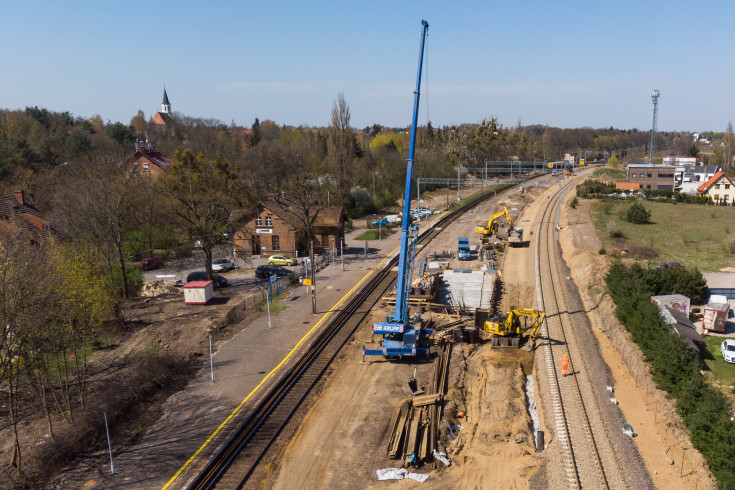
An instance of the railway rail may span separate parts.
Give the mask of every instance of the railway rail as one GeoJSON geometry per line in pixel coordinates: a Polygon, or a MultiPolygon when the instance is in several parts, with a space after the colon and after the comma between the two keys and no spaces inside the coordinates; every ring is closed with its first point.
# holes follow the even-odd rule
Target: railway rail
{"type": "MultiPolygon", "coordinates": [[[[395,281],[395,274],[390,271],[399,258],[394,257],[382,269],[378,270],[312,342],[295,364],[281,376],[263,397],[256,407],[188,485],[188,489],[242,488],[264,455],[343,346],[352,336],[373,306],[395,281]]],[[[467,204],[460,209],[440,217],[431,228],[423,232],[419,238],[419,244],[426,244],[437,235],[445,225],[494,196],[489,193],[467,204]]]]}
{"type": "MultiPolygon", "coordinates": [[[[538,229],[535,262],[540,305],[547,313],[542,354],[549,387],[554,428],[559,445],[558,461],[564,472],[564,481],[552,482],[558,485],[566,485],[570,488],[652,488],[650,477],[640,461],[635,458],[638,452],[631,440],[614,424],[622,418],[620,412],[610,399],[612,394],[607,387],[612,384],[610,373],[602,358],[576,289],[569,286],[569,272],[561,256],[556,219],[560,197],[558,193],[545,205],[538,229]],[[570,358],[570,374],[563,378],[558,360],[566,353],[570,358]]],[[[577,179],[571,179],[566,185],[571,189],[577,179]]]]}

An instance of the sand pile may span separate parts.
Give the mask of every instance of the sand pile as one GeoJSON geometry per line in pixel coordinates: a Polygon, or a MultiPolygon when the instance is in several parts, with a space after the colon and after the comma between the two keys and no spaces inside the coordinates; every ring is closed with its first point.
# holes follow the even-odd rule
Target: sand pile
{"type": "Polygon", "coordinates": [[[151,281],[143,285],[139,293],[140,296],[145,297],[155,297],[167,294],[183,294],[183,289],[175,286],[174,284],[161,281],[151,281]]]}

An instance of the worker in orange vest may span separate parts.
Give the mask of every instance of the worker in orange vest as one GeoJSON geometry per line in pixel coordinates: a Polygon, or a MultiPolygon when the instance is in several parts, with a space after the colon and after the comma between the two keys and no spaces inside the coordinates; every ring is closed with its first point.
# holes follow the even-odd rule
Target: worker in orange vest
{"type": "Polygon", "coordinates": [[[565,376],[567,375],[568,365],[570,360],[568,354],[565,353],[563,357],[559,360],[561,361],[562,375],[565,376]]]}

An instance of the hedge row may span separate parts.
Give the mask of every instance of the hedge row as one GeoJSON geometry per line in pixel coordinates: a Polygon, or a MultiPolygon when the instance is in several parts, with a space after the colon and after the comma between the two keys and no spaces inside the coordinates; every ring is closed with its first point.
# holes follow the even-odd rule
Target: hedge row
{"type": "MultiPolygon", "coordinates": [[[[723,393],[711,386],[700,372],[702,362],[698,353],[689,348],[673,328],[664,322],[657,307],[649,300],[652,295],[660,294],[663,272],[678,280],[678,284],[688,284],[692,291],[697,288],[691,284],[698,282],[693,276],[702,275],[697,271],[690,273],[684,270],[667,270],[659,272],[645,269],[638,265],[626,266],[618,262],[613,265],[605,276],[607,286],[616,305],[616,316],[626,327],[642,351],[651,368],[654,380],[659,388],[665,391],[676,400],[676,409],[688,428],[692,444],[703,454],[720,488],[735,488],[735,424],[731,419],[732,407],[723,393]]],[[[686,294],[684,290],[670,289],[665,294],[686,294]]],[[[703,294],[703,286],[698,294],[703,294]]]]}

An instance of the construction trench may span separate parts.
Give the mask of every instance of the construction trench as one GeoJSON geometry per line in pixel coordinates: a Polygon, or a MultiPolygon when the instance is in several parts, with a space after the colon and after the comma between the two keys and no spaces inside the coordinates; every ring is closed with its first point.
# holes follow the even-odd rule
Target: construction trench
{"type": "MultiPolygon", "coordinates": [[[[411,315],[420,311],[425,326],[435,329],[431,360],[412,359],[390,360],[375,356],[362,357],[360,345],[379,347],[380,336],[373,336],[368,325],[360,329],[332,368],[332,374],[309,403],[312,407],[282,432],[283,449],[265,458],[267,470],[255,473],[253,483],[280,488],[318,488],[333,485],[360,488],[381,485],[379,478],[420,478],[417,474],[433,475],[423,486],[439,484],[458,488],[500,484],[510,481],[526,481],[541,468],[543,459],[536,454],[534,424],[528,412],[526,377],[533,372],[534,353],[511,347],[492,348],[482,327],[486,318],[504,311],[504,283],[501,272],[506,251],[497,250],[492,261],[479,261],[479,237],[473,236],[475,224],[483,222],[497,203],[490,201],[447,226],[441,234],[450,238],[434,241],[417,252],[417,275],[410,294],[411,315]],[[471,261],[459,261],[445,248],[459,236],[471,236],[476,247],[471,261]],[[484,465],[487,457],[493,458],[495,468],[489,480],[486,473],[473,473],[473,467],[484,465]]],[[[395,304],[395,293],[384,296],[371,314],[370,322],[382,320],[395,304]]],[[[516,216],[521,212],[529,193],[516,194],[506,203],[516,216]]],[[[522,295],[513,294],[513,305],[532,307],[530,291],[525,304],[520,302],[522,295]]],[[[533,275],[521,278],[533,282],[533,275]]],[[[528,249],[517,249],[521,256],[528,249]]]]}

